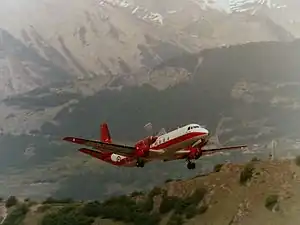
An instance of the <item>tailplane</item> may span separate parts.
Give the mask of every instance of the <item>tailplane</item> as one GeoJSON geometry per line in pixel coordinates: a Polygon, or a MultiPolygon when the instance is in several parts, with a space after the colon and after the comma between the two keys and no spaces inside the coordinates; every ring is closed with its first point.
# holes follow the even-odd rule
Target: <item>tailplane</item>
{"type": "Polygon", "coordinates": [[[107,123],[103,123],[102,125],[101,123],[100,130],[100,140],[103,142],[108,143],[112,143],[112,141],[109,129],[107,123]]]}

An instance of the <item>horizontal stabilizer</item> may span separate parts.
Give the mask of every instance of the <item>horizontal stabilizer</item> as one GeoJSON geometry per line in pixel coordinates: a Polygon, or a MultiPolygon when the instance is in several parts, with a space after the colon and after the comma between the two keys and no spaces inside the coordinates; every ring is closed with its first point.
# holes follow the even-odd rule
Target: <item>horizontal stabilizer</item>
{"type": "Polygon", "coordinates": [[[103,152],[108,152],[122,155],[127,156],[133,156],[135,152],[135,147],[123,145],[108,143],[103,142],[95,140],[90,140],[74,137],[66,137],[62,140],[76,144],[82,145],[93,148],[99,150],[103,152]]]}

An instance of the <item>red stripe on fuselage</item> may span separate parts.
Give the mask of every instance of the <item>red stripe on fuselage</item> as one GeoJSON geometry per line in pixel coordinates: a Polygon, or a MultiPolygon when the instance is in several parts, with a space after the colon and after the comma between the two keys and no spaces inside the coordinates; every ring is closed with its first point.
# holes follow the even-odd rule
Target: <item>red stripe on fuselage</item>
{"type": "Polygon", "coordinates": [[[155,150],[166,149],[184,142],[188,142],[186,141],[190,140],[192,144],[197,137],[204,137],[208,134],[207,133],[201,132],[190,132],[172,139],[166,141],[160,144],[155,146],[151,146],[151,149],[155,150]]]}

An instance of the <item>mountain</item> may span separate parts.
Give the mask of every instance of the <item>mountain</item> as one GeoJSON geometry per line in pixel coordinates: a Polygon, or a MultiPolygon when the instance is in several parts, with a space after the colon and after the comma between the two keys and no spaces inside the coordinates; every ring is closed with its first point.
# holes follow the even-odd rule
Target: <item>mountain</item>
{"type": "MultiPolygon", "coordinates": [[[[274,7],[281,4],[254,4],[250,7],[248,2],[229,1],[225,4],[221,4],[216,1],[181,0],[175,1],[156,1],[94,0],[80,1],[36,0],[28,2],[20,0],[5,0],[0,2],[0,44],[1,98],[24,93],[42,86],[63,81],[79,81],[76,79],[97,79],[98,86],[97,90],[109,86],[113,80],[123,78],[123,85],[136,84],[136,79],[147,81],[147,74],[154,68],[164,62],[181,54],[194,53],[206,48],[250,42],[269,41],[288,41],[300,36],[299,29],[299,16],[296,12],[298,1],[294,0],[284,1],[286,7],[274,7]],[[245,11],[245,7],[250,8],[255,6],[256,13],[245,11]]],[[[94,87],[94,80],[86,85],[94,87]]]]}
{"type": "Polygon", "coordinates": [[[20,0],[3,0],[0,4],[0,166],[0,195],[15,194],[39,198],[49,195],[64,197],[68,195],[79,199],[104,198],[112,195],[121,194],[137,189],[148,189],[170,178],[185,178],[210,169],[214,163],[226,160],[243,161],[255,154],[265,157],[269,154],[261,149],[269,149],[276,139],[277,146],[287,150],[278,152],[281,157],[298,150],[299,70],[299,30],[298,15],[295,11],[298,1],[284,1],[285,7],[280,7],[284,2],[263,3],[235,2],[191,1],[111,1],[79,1],[35,0],[28,2],[20,0]],[[239,153],[202,159],[196,171],[186,171],[184,162],[154,163],[145,170],[125,170],[110,166],[76,153],[77,148],[61,142],[63,136],[78,135],[93,139],[99,137],[99,123],[108,121],[115,142],[132,143],[148,134],[143,129],[144,123],[153,122],[155,131],[163,127],[169,130],[176,126],[193,121],[205,125],[222,144],[250,143],[250,151],[246,154],[239,153]]]}
{"type": "Polygon", "coordinates": [[[139,86],[123,86],[122,83],[114,82],[111,89],[91,89],[85,85],[87,81],[59,83],[60,86],[41,87],[30,92],[3,100],[0,105],[2,134],[0,138],[1,152],[0,164],[1,172],[0,180],[3,184],[0,189],[0,195],[15,194],[39,198],[49,195],[60,197],[72,197],[78,199],[102,199],[112,195],[127,193],[134,190],[146,190],[168,179],[180,179],[211,170],[214,164],[228,160],[234,162],[242,162],[256,155],[262,158],[267,158],[273,145],[277,145],[276,157],[288,157],[297,154],[299,147],[299,75],[299,63],[300,41],[290,42],[274,42],[256,43],[205,50],[195,54],[187,53],[167,61],[154,68],[149,75],[149,82],[139,86]],[[114,142],[131,144],[148,134],[142,127],[150,121],[157,132],[162,126],[168,130],[180,125],[192,122],[203,124],[210,130],[213,136],[218,136],[220,144],[249,144],[249,151],[203,158],[197,162],[197,168],[194,172],[187,170],[184,161],[165,163],[159,162],[147,165],[143,170],[113,167],[100,161],[90,158],[77,152],[78,146],[62,143],[61,138],[70,135],[92,138],[99,138],[99,124],[104,121],[108,122],[114,142]],[[182,74],[185,80],[179,82],[174,74],[182,74]],[[168,80],[173,82],[172,86],[164,87],[168,80]]]}
{"type": "Polygon", "coordinates": [[[44,225],[61,224],[70,225],[75,224],[90,225],[102,224],[106,225],[115,224],[137,224],[158,225],[185,224],[189,225],[196,224],[202,225],[207,224],[217,225],[232,224],[242,224],[246,225],[259,224],[290,225],[299,223],[299,207],[298,200],[300,196],[299,187],[299,161],[299,156],[296,160],[260,161],[256,159],[244,164],[232,164],[216,165],[214,172],[203,176],[199,175],[187,180],[168,181],[164,184],[156,187],[148,192],[141,192],[135,191],[130,194],[111,198],[104,201],[95,200],[87,202],[77,202],[70,199],[61,199],[49,198],[39,203],[33,201],[29,199],[16,201],[12,195],[4,204],[10,207],[8,211],[2,202],[1,218],[6,218],[3,224],[17,224],[32,225],[39,224],[44,225]]]}

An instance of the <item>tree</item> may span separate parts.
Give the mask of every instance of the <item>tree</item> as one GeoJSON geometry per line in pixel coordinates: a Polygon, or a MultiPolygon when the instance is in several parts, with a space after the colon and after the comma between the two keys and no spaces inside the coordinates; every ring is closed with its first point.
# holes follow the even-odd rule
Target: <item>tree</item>
{"type": "Polygon", "coordinates": [[[18,202],[17,198],[14,196],[10,196],[6,201],[5,205],[7,209],[8,208],[9,208],[17,204],[18,202]]]}
{"type": "Polygon", "coordinates": [[[240,184],[244,185],[244,184],[252,178],[254,170],[253,164],[252,163],[248,163],[244,168],[240,175],[240,184]]]}
{"type": "Polygon", "coordinates": [[[270,210],[273,210],[274,208],[278,203],[278,195],[270,195],[266,198],[265,203],[265,207],[270,210]]]}
{"type": "Polygon", "coordinates": [[[295,162],[297,166],[300,166],[300,156],[298,156],[295,158],[295,162]]]}
{"type": "Polygon", "coordinates": [[[219,172],[221,169],[223,165],[224,164],[218,164],[214,166],[214,172],[219,172]]]}

